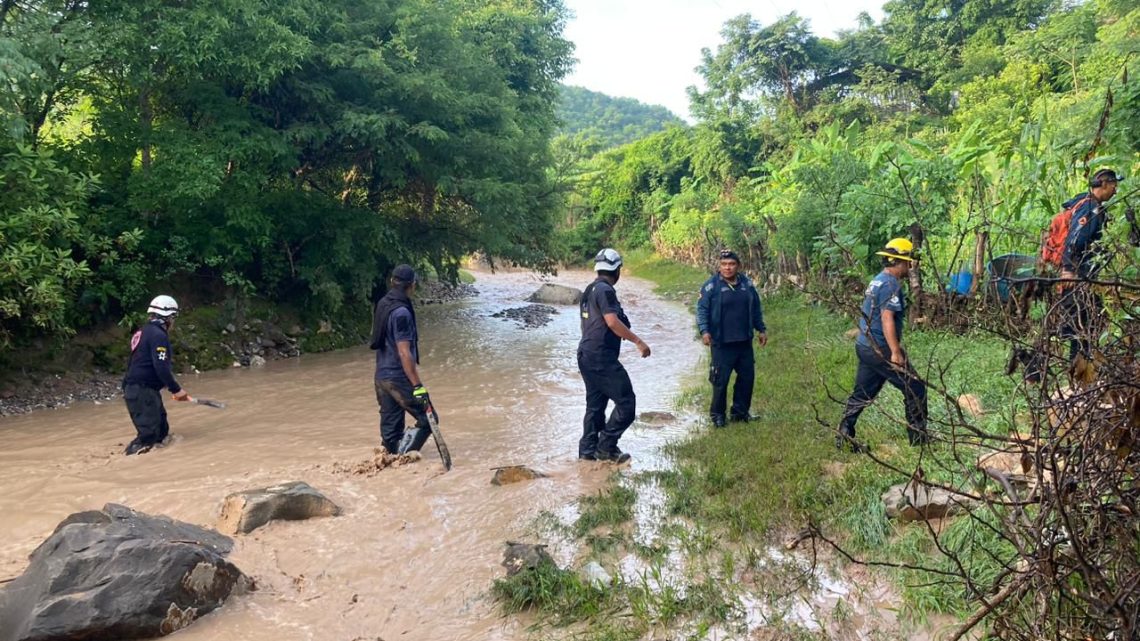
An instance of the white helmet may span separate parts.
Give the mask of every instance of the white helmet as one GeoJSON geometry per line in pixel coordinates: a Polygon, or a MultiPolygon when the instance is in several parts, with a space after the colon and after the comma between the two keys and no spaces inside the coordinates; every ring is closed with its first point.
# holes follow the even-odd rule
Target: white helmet
{"type": "Polygon", "coordinates": [[[619,253],[615,250],[611,248],[604,248],[595,257],[595,271],[615,271],[622,266],[622,259],[619,253]]]}
{"type": "Polygon", "coordinates": [[[152,314],[163,317],[168,317],[176,315],[180,309],[177,302],[173,297],[166,295],[158,295],[150,303],[147,310],[148,314],[152,314]]]}

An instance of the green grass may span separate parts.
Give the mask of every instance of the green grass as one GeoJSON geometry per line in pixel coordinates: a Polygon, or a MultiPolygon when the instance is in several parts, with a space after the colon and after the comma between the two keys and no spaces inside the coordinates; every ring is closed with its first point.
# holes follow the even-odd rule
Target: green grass
{"type": "MultiPolygon", "coordinates": [[[[853,323],[799,296],[783,295],[763,299],[770,344],[758,351],[754,408],[763,418],[757,423],[701,432],[668,448],[676,463],[674,469],[657,475],[666,492],[668,514],[711,527],[747,549],[772,541],[774,537],[816,523],[830,536],[868,558],[931,564],[936,552],[924,524],[899,526],[886,518],[880,495],[891,485],[906,481],[865,457],[838,451],[834,445],[834,429],[853,383],[856,366],[853,341],[843,336],[853,323]]],[[[1021,408],[1014,379],[1003,376],[1008,347],[982,333],[959,335],[938,331],[907,331],[905,340],[912,362],[932,384],[929,402],[932,427],[957,411],[955,399],[964,392],[977,395],[988,412],[974,423],[989,432],[1007,433],[1021,408]],[[945,387],[946,397],[938,396],[934,387],[945,387]]],[[[906,443],[901,394],[888,386],[859,420],[858,434],[880,457],[903,470],[914,470],[920,452],[906,443]]],[[[918,619],[931,612],[964,612],[971,607],[961,586],[932,581],[930,575],[897,573],[909,615],[918,619]]],[[[983,551],[999,544],[970,519],[959,519],[942,536],[971,562],[970,571],[981,577],[991,576],[999,564],[983,551]]],[[[635,273],[659,283],[663,293],[677,296],[696,291],[706,274],[697,269],[664,265],[662,261],[635,254],[631,258],[635,273]]],[[[970,467],[954,460],[944,448],[933,448],[922,462],[928,478],[952,483],[965,482],[970,467]]],[[[702,382],[696,392],[682,396],[703,414],[708,401],[708,386],[702,382]]],[[[688,555],[701,554],[703,546],[691,542],[683,548],[688,555]]]]}
{"type": "Polygon", "coordinates": [[[700,285],[710,275],[709,271],[663,259],[644,249],[631,250],[623,255],[623,264],[631,275],[652,281],[655,285],[655,292],[667,298],[694,302],[700,285]]]}
{"type": "Polygon", "coordinates": [[[596,494],[579,498],[581,511],[573,529],[575,535],[581,538],[601,526],[619,526],[629,521],[633,515],[633,508],[637,498],[637,490],[620,482],[620,474],[616,474],[616,478],[611,478],[610,483],[596,494]]]}

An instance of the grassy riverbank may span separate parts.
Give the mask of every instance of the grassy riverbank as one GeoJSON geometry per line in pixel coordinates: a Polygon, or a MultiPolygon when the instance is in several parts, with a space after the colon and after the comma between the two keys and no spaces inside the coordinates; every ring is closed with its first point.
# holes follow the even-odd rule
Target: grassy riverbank
{"type": "MultiPolygon", "coordinates": [[[[669,471],[615,477],[614,501],[630,502],[628,488],[663,493],[663,525],[653,541],[643,542],[632,525],[607,525],[601,532],[581,520],[565,532],[588,545],[590,559],[615,559],[614,547],[634,551],[651,570],[681,560],[686,567],[680,591],[696,590],[702,604],[678,611],[663,606],[648,585],[629,585],[617,579],[606,593],[603,609],[568,617],[569,603],[586,598],[580,590],[597,590],[570,572],[543,578],[554,589],[529,604],[557,614],[558,623],[587,620],[581,639],[640,639],[649,629],[682,621],[689,627],[723,626],[740,616],[737,605],[744,577],[756,576],[767,551],[788,535],[811,524],[862,560],[923,565],[931,569],[952,569],[938,553],[925,523],[899,525],[886,518],[881,492],[907,479],[862,456],[836,450],[833,430],[853,381],[856,366],[849,321],[796,295],[767,296],[764,305],[770,343],[757,353],[757,379],[753,407],[762,420],[721,430],[702,429],[667,449],[676,465],[669,471]]],[[[911,358],[922,373],[939,381],[947,396],[930,395],[932,420],[957,410],[957,395],[974,393],[985,408],[1009,408],[988,413],[976,422],[995,433],[1008,429],[1016,411],[1015,380],[1003,375],[1007,348],[988,336],[911,331],[906,337],[911,358]]],[[[914,470],[920,453],[906,444],[900,393],[888,387],[859,421],[859,438],[868,442],[879,459],[902,470],[914,470]]],[[[894,605],[907,619],[919,621],[934,613],[962,614],[972,609],[960,585],[941,581],[936,573],[892,570],[885,576],[897,584],[901,602],[894,605]]],[[[974,563],[968,569],[981,586],[998,571],[987,551],[995,538],[972,518],[941,523],[940,544],[974,563]]],[[[660,294],[692,305],[706,272],[633,252],[626,260],[631,274],[657,282],[660,294]]],[[[957,483],[968,469],[950,463],[951,453],[934,447],[926,452],[928,477],[957,483]]],[[[709,388],[701,385],[684,396],[695,412],[705,413],[709,388]]],[[[788,625],[789,638],[819,638],[794,625],[788,625]]],[[[596,499],[581,506],[584,516],[599,508],[596,499]]],[[[515,609],[528,603],[511,592],[515,609]]],[[[766,592],[763,585],[753,585],[754,592],[766,592]]]]}

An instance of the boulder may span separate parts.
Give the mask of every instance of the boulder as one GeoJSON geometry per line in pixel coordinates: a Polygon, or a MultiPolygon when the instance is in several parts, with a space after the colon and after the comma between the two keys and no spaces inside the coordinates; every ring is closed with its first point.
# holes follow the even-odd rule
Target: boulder
{"type": "Polygon", "coordinates": [[[599,589],[604,589],[610,586],[612,578],[608,572],[596,561],[592,561],[582,568],[582,575],[589,585],[599,589]]]}
{"type": "Polygon", "coordinates": [[[659,425],[675,421],[678,418],[672,413],[664,411],[647,411],[641,413],[638,418],[641,422],[653,425],[659,425]]]}
{"type": "Polygon", "coordinates": [[[543,285],[526,300],[529,302],[550,304],[553,305],[576,305],[580,302],[582,295],[582,291],[572,287],[547,283],[543,285]]]}
{"type": "Polygon", "coordinates": [[[216,532],[160,516],[150,516],[117,504],[108,504],[100,511],[80,512],[67,517],[31,555],[27,570],[0,590],[0,641],[68,641],[152,638],[173,633],[221,606],[228,597],[252,589],[254,583],[224,558],[232,549],[232,540],[216,532]]]}
{"type": "Polygon", "coordinates": [[[503,560],[501,565],[506,568],[508,576],[513,576],[524,570],[531,570],[547,565],[554,566],[555,562],[546,550],[546,546],[542,544],[530,544],[507,541],[503,560]]]}
{"type": "Polygon", "coordinates": [[[263,336],[274,344],[269,346],[282,345],[289,343],[289,337],[278,327],[270,323],[266,323],[263,327],[263,336]]]}
{"type": "Polygon", "coordinates": [[[321,493],[304,482],[289,482],[270,487],[234,493],[227,496],[222,507],[218,526],[220,530],[234,534],[244,534],[275,520],[304,520],[317,517],[338,516],[341,509],[321,493]]]}
{"type": "Polygon", "coordinates": [[[519,465],[497,468],[490,484],[498,486],[541,478],[547,478],[546,474],[535,470],[528,467],[519,465]]]}
{"type": "Polygon", "coordinates": [[[982,416],[985,412],[980,400],[975,394],[963,394],[958,397],[957,402],[962,411],[969,416],[976,418],[982,416]]]}
{"type": "Polygon", "coordinates": [[[892,486],[882,496],[887,516],[903,522],[938,519],[968,511],[973,503],[966,498],[943,489],[912,482],[892,486]]]}
{"type": "Polygon", "coordinates": [[[261,367],[266,364],[266,360],[263,356],[259,355],[254,355],[250,358],[249,365],[252,367],[261,367]]]}

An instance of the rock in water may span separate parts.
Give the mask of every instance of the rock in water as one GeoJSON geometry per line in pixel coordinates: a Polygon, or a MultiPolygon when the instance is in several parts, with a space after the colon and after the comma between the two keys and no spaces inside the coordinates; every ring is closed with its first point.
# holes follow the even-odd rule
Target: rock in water
{"type": "Polygon", "coordinates": [[[647,411],[641,413],[637,419],[643,422],[652,425],[660,425],[673,422],[678,418],[673,413],[664,411],[647,411]]]}
{"type": "Polygon", "coordinates": [[[555,566],[553,559],[546,550],[546,546],[542,544],[529,544],[507,541],[504,553],[504,558],[501,565],[506,568],[508,576],[513,576],[524,570],[532,570],[546,565],[555,566]]]}
{"type": "Polygon", "coordinates": [[[27,570],[0,591],[0,641],[76,641],[150,638],[171,634],[221,606],[228,597],[252,588],[252,581],[223,557],[232,550],[232,540],[217,532],[164,517],[143,514],[121,505],[108,504],[100,511],[80,512],[67,517],[31,555],[27,570]]]}
{"type": "Polygon", "coordinates": [[[532,469],[528,467],[519,465],[500,468],[496,470],[490,484],[498,486],[546,477],[548,475],[532,469]]]}
{"type": "Polygon", "coordinates": [[[316,517],[338,516],[341,508],[305,482],[290,482],[271,487],[234,493],[227,496],[222,508],[219,529],[231,534],[245,534],[274,520],[304,520],[316,517]]]}
{"type": "Polygon", "coordinates": [[[547,283],[543,285],[529,297],[525,300],[529,302],[555,305],[576,305],[580,302],[582,295],[582,291],[572,287],[547,283]]]}

